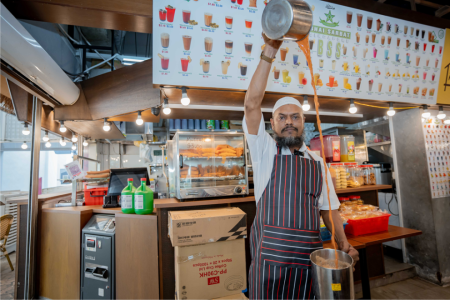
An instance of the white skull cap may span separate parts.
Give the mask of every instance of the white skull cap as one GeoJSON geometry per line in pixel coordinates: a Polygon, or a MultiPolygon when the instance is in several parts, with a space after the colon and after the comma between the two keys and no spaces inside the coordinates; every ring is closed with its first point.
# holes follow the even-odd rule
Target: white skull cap
{"type": "Polygon", "coordinates": [[[273,109],[272,113],[274,114],[276,110],[282,106],[290,104],[296,105],[302,109],[302,106],[298,100],[292,97],[285,97],[278,99],[274,106],[273,109]]]}

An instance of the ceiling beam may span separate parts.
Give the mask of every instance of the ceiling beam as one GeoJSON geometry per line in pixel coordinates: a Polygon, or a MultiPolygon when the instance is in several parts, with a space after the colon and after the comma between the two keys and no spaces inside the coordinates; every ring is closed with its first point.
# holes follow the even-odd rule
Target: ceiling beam
{"type": "Polygon", "coordinates": [[[3,0],[2,2],[16,18],[30,20],[62,24],[90,27],[146,33],[152,33],[152,24],[153,0],[94,0],[41,0],[37,1],[31,0],[3,0]]]}
{"type": "Polygon", "coordinates": [[[448,13],[450,12],[450,6],[446,5],[441,7],[437,10],[436,9],[435,16],[440,18],[441,17],[442,17],[448,13]]]}

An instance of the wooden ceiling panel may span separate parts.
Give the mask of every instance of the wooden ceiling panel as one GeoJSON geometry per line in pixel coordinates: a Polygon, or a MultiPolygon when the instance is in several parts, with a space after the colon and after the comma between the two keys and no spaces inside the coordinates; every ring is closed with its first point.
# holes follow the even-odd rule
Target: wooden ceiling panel
{"type": "Polygon", "coordinates": [[[121,132],[113,122],[111,122],[111,127],[110,131],[103,131],[103,120],[96,120],[94,121],[78,121],[80,122],[72,121],[65,121],[65,126],[70,129],[83,136],[88,137],[94,139],[125,139],[121,132]]]}

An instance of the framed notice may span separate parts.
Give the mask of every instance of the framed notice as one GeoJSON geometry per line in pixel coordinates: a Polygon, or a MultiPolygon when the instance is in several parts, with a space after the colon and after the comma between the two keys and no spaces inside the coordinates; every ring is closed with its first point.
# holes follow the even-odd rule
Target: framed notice
{"type": "MultiPolygon", "coordinates": [[[[429,104],[436,104],[440,71],[444,50],[445,30],[321,1],[307,0],[313,11],[313,26],[309,36],[314,75],[312,79],[305,57],[295,42],[284,42],[276,57],[267,85],[267,91],[287,93],[312,94],[311,79],[315,82],[319,95],[429,104]]],[[[153,84],[160,84],[237,89],[247,89],[252,76],[258,64],[263,43],[261,17],[266,4],[264,0],[224,0],[218,1],[169,0],[154,3],[153,36],[153,84]]]]}

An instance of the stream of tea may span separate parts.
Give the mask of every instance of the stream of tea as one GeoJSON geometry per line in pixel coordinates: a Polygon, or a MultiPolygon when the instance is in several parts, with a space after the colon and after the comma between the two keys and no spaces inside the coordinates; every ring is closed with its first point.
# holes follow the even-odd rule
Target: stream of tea
{"type": "MultiPolygon", "coordinates": [[[[325,158],[322,129],[321,128],[321,123],[319,113],[319,105],[316,87],[315,85],[313,73],[313,67],[310,54],[309,35],[307,35],[303,40],[296,42],[304,54],[306,58],[309,68],[311,76],[311,84],[313,88],[314,92],[314,101],[316,113],[317,124],[320,135],[320,139],[322,150],[322,157],[325,158]]],[[[329,191],[330,193],[328,182],[328,169],[327,165],[324,160],[325,178],[327,189],[327,195],[329,207],[329,215],[332,226],[332,233],[331,240],[333,247],[335,251],[335,266],[337,270],[339,266],[337,248],[335,240],[335,229],[332,215],[330,199],[329,191]]]]}

